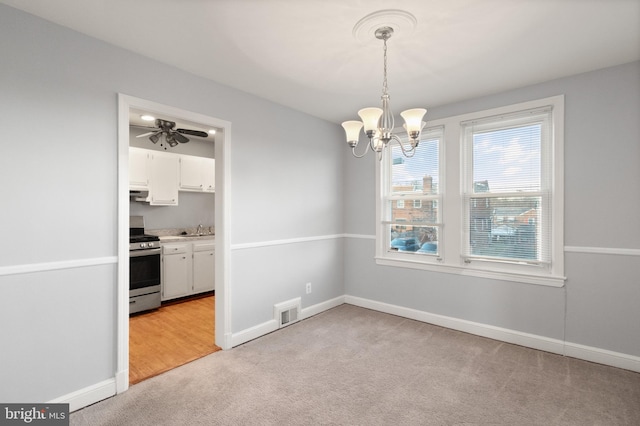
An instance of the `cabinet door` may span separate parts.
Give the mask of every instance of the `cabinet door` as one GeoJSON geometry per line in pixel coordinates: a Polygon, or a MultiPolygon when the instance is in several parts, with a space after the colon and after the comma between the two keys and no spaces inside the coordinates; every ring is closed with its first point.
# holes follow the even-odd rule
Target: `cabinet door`
{"type": "Polygon", "coordinates": [[[178,205],[178,179],[179,167],[178,156],[159,153],[151,153],[151,184],[150,188],[151,196],[150,205],[178,205]]]}
{"type": "Polygon", "coordinates": [[[193,254],[193,293],[199,293],[214,290],[215,288],[215,250],[208,251],[195,251],[193,254]]]}
{"type": "Polygon", "coordinates": [[[149,186],[149,160],[150,156],[149,151],[141,148],[129,147],[129,186],[131,190],[148,190],[149,186]]]}
{"type": "Polygon", "coordinates": [[[186,253],[170,255],[163,255],[163,270],[162,293],[162,300],[167,300],[187,295],[191,291],[189,284],[190,256],[186,253]]]}
{"type": "Polygon", "coordinates": [[[184,155],[180,157],[180,189],[185,190],[195,190],[202,191],[204,186],[202,174],[202,158],[198,157],[184,155]]]}
{"type": "Polygon", "coordinates": [[[215,159],[207,158],[202,158],[202,173],[204,182],[204,190],[208,192],[215,192],[215,159]]]}

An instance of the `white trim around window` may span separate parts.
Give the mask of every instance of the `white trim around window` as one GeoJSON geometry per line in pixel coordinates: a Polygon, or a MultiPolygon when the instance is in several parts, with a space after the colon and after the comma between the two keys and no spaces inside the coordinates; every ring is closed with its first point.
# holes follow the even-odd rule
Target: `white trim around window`
{"type": "MultiPolygon", "coordinates": [[[[389,152],[376,167],[376,218],[377,222],[376,241],[376,262],[380,265],[409,268],[525,283],[559,287],[564,286],[564,242],[563,238],[564,198],[564,95],[553,97],[431,121],[424,133],[433,135],[433,129],[440,129],[441,135],[438,163],[438,176],[437,197],[439,201],[437,223],[428,224],[437,227],[437,253],[417,253],[392,249],[390,245],[390,200],[396,200],[400,197],[394,191],[389,177],[394,160],[389,152]],[[470,256],[469,235],[469,194],[474,184],[473,176],[469,177],[469,140],[464,133],[471,122],[482,123],[511,119],[529,111],[536,113],[549,111],[548,137],[542,144],[542,188],[535,195],[548,197],[545,214],[545,233],[538,234],[535,238],[544,238],[544,250],[547,255],[540,261],[520,261],[516,259],[480,256],[470,256]]],[[[492,194],[475,194],[474,199],[492,198],[492,194]]]]}

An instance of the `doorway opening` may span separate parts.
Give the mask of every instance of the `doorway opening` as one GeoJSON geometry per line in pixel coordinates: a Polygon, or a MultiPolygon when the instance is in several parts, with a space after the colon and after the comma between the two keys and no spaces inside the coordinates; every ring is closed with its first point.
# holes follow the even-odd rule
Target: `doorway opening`
{"type": "MultiPolygon", "coordinates": [[[[118,264],[118,322],[117,339],[118,353],[116,379],[117,393],[123,392],[132,384],[217,350],[230,348],[230,317],[227,284],[230,218],[228,197],[230,144],[230,122],[121,94],[119,98],[118,139],[119,148],[118,195],[118,255],[121,260],[118,264]],[[168,294],[159,309],[129,315],[129,215],[140,215],[140,208],[153,220],[149,230],[162,236],[166,230],[190,234],[191,228],[197,227],[199,233],[207,229],[207,242],[215,241],[214,277],[215,289],[200,289],[184,293],[168,294]],[[187,205],[181,214],[176,207],[150,207],[130,201],[130,180],[129,159],[130,146],[139,146],[144,141],[144,149],[172,152],[174,156],[199,158],[213,156],[215,160],[215,189],[201,194],[186,193],[184,198],[187,205]],[[205,137],[195,133],[164,140],[163,146],[143,136],[140,142],[131,143],[138,135],[131,132],[145,133],[144,125],[136,117],[146,114],[163,119],[162,127],[169,121],[179,124],[174,129],[201,127],[215,130],[214,144],[200,143],[196,140],[205,137]],[[180,343],[177,335],[186,338],[190,345],[180,343]],[[196,211],[196,216],[185,217],[185,212],[196,211]],[[173,227],[172,216],[175,212],[176,222],[173,227]],[[192,323],[187,331],[184,325],[192,323]],[[179,145],[190,146],[185,149],[179,145]]],[[[147,126],[146,133],[155,134],[154,122],[147,126]]],[[[189,281],[193,278],[190,270],[189,281]]]]}

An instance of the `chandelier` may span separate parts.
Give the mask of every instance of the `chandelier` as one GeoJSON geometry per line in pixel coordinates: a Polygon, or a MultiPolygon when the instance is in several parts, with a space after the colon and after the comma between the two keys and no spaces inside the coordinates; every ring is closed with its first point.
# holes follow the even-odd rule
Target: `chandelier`
{"type": "Polygon", "coordinates": [[[363,157],[370,149],[377,153],[378,160],[382,159],[382,151],[388,147],[391,141],[397,142],[404,156],[412,158],[419,143],[420,132],[425,124],[422,120],[427,111],[424,107],[406,110],[400,114],[405,122],[404,127],[409,139],[408,144],[403,142],[394,132],[394,117],[390,106],[387,82],[387,40],[394,34],[394,29],[389,26],[382,26],[375,31],[375,38],[383,41],[383,53],[384,60],[382,94],[382,108],[372,107],[362,109],[357,112],[362,121],[346,121],[341,124],[345,131],[347,144],[351,147],[353,155],[358,158],[363,157]],[[360,132],[363,127],[365,135],[369,138],[369,142],[361,154],[356,153],[360,132]]]}

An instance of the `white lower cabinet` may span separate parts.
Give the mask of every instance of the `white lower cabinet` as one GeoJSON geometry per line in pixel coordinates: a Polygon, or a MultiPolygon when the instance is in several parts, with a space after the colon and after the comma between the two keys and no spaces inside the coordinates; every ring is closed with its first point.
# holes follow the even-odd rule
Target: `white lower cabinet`
{"type": "Polygon", "coordinates": [[[197,293],[215,290],[215,243],[197,243],[193,242],[193,292],[197,293]]]}
{"type": "Polygon", "coordinates": [[[215,243],[209,240],[200,240],[193,242],[167,243],[162,244],[162,297],[163,301],[214,290],[215,286],[215,243]]]}
{"type": "Polygon", "coordinates": [[[163,275],[162,280],[162,291],[161,300],[167,300],[185,296],[189,294],[191,289],[191,278],[192,262],[191,243],[178,244],[176,243],[163,245],[162,250],[163,275]]]}

